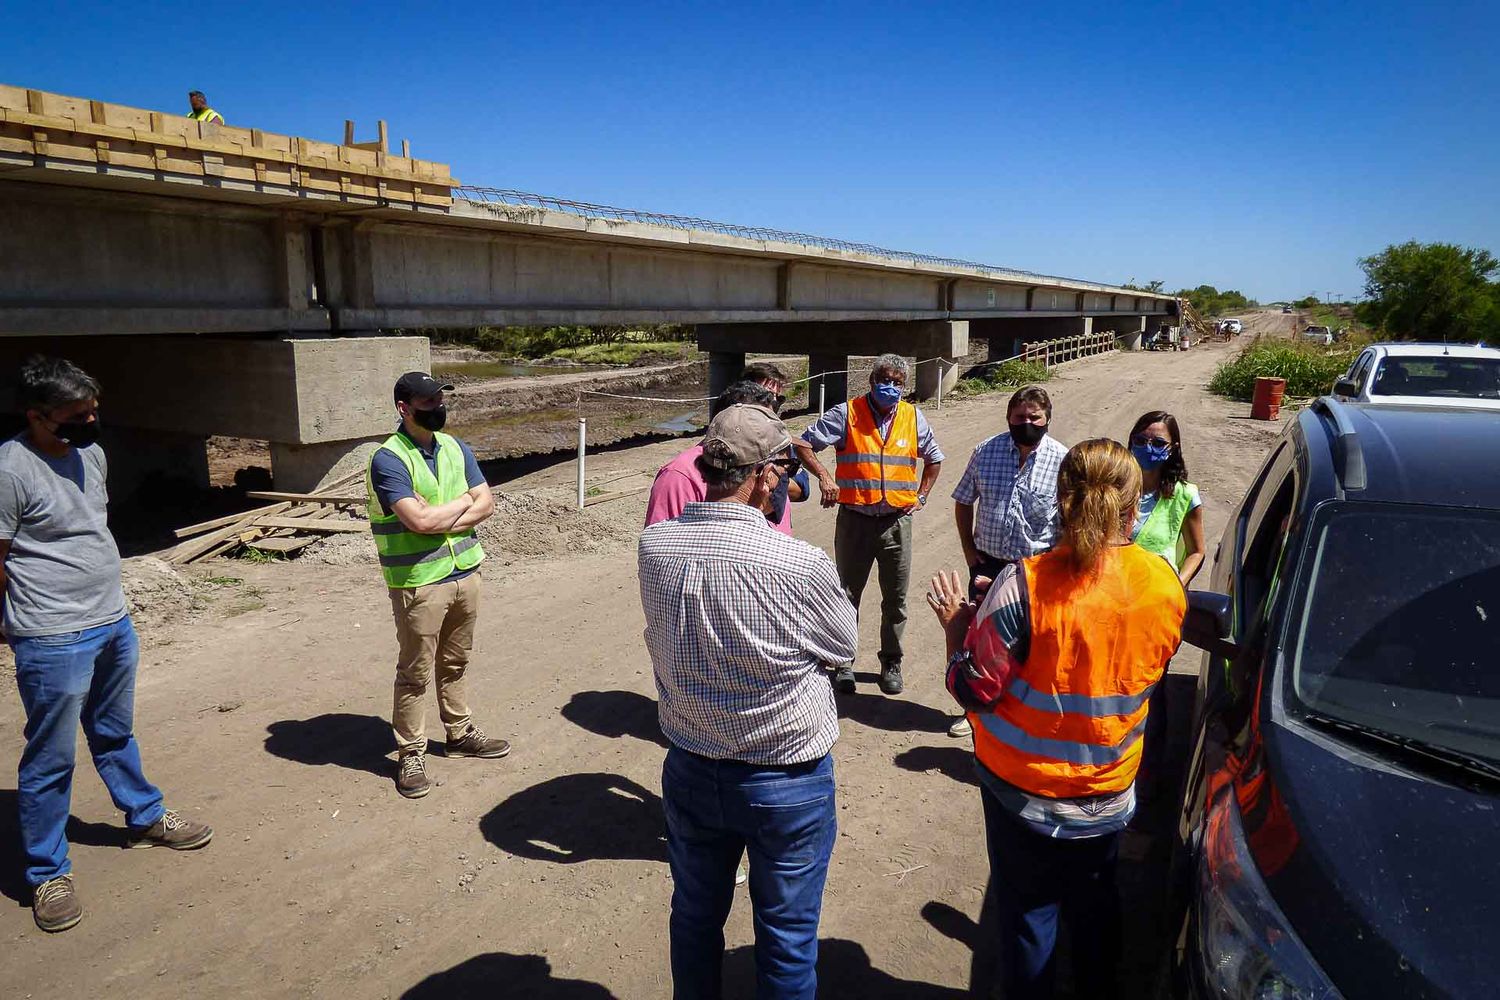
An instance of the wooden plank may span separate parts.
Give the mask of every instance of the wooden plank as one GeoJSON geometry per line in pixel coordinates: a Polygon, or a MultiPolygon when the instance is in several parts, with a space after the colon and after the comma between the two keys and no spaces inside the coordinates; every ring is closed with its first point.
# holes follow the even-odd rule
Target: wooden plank
{"type": "Polygon", "coordinates": [[[245,518],[241,517],[231,524],[182,543],[165,553],[162,558],[170,564],[180,565],[197,559],[228,540],[237,538],[239,534],[250,527],[245,518]]]}
{"type": "Polygon", "coordinates": [[[291,507],[291,503],[283,502],[245,511],[235,514],[228,515],[178,529],[174,533],[175,537],[182,539],[227,526],[261,515],[281,513],[291,507]]]}
{"type": "Polygon", "coordinates": [[[249,547],[265,552],[274,552],[284,554],[290,554],[315,543],[318,539],[309,537],[273,537],[259,539],[249,543],[249,547]]]}
{"type": "Polygon", "coordinates": [[[644,485],[636,488],[600,494],[592,497],[587,497],[584,502],[585,507],[637,494],[651,489],[651,485],[644,485]]]}
{"type": "Polygon", "coordinates": [[[367,496],[335,496],[313,493],[295,493],[272,491],[250,491],[246,495],[251,498],[319,504],[363,504],[367,502],[367,496]]]}
{"type": "Polygon", "coordinates": [[[272,516],[267,516],[256,519],[255,527],[289,528],[314,532],[343,533],[367,532],[369,528],[368,522],[323,519],[317,518],[295,518],[272,516]]]}

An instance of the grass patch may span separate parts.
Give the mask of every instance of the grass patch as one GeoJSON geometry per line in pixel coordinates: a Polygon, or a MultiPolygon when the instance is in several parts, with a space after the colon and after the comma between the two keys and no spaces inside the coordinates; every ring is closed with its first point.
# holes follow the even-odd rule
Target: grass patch
{"type": "Polygon", "coordinates": [[[260,564],[284,561],[285,557],[282,552],[266,552],[247,545],[241,547],[236,557],[252,564],[260,564]]]}
{"type": "Polygon", "coordinates": [[[631,365],[647,362],[662,362],[691,357],[696,351],[696,344],[689,342],[623,342],[619,343],[586,345],[555,350],[548,356],[584,364],[615,365],[631,365]]]}
{"type": "Polygon", "coordinates": [[[977,369],[973,375],[958,382],[956,390],[965,395],[976,395],[1004,388],[1012,388],[1042,382],[1050,379],[1050,371],[1043,363],[1010,360],[994,365],[977,369]]]}
{"type": "Polygon", "coordinates": [[[207,584],[220,587],[236,587],[242,585],[244,582],[242,578],[227,576],[214,576],[205,578],[204,582],[207,584]]]}
{"type": "Polygon", "coordinates": [[[1287,379],[1285,395],[1307,397],[1330,393],[1334,381],[1345,372],[1360,348],[1346,343],[1326,347],[1309,343],[1256,339],[1234,359],[1219,366],[1208,385],[1210,392],[1240,401],[1252,401],[1256,377],[1274,377],[1287,379]]]}

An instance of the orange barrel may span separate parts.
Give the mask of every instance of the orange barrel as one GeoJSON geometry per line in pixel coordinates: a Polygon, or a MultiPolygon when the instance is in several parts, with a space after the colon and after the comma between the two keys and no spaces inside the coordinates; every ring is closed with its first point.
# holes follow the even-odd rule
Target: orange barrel
{"type": "Polygon", "coordinates": [[[1279,417],[1279,409],[1284,396],[1286,380],[1282,378],[1266,377],[1256,377],[1251,413],[1252,419],[1275,420],[1279,417]]]}

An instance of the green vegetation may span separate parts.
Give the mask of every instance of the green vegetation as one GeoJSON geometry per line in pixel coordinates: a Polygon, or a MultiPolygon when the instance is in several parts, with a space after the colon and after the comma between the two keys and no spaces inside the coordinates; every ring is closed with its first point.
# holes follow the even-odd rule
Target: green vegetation
{"type": "Polygon", "coordinates": [[[1042,382],[1050,379],[1050,372],[1043,363],[1011,360],[977,370],[977,374],[959,381],[956,388],[964,395],[975,395],[1001,389],[1042,382]]]}
{"type": "Polygon", "coordinates": [[[1186,299],[1201,316],[1209,317],[1256,308],[1258,303],[1235,290],[1220,291],[1211,285],[1203,284],[1194,289],[1183,289],[1175,293],[1177,297],[1186,299]]]}
{"type": "Polygon", "coordinates": [[[1382,252],[1358,261],[1366,274],[1365,293],[1368,299],[1356,308],[1359,318],[1386,337],[1433,341],[1484,341],[1500,344],[1500,268],[1500,262],[1489,251],[1443,243],[1423,244],[1412,241],[1386,247],[1382,252]]]}
{"type": "Polygon", "coordinates": [[[565,349],[612,344],[678,342],[691,341],[695,335],[694,326],[677,324],[662,324],[632,327],[619,325],[595,326],[551,326],[483,327],[457,330],[411,329],[396,332],[427,336],[436,344],[469,346],[505,357],[540,358],[565,349]]]}
{"type": "Polygon", "coordinates": [[[1328,347],[1306,343],[1258,338],[1249,345],[1233,360],[1220,365],[1209,383],[1209,391],[1233,399],[1248,402],[1253,398],[1256,377],[1274,377],[1287,379],[1285,395],[1307,397],[1328,393],[1336,379],[1345,372],[1361,346],[1347,342],[1328,347]]]}
{"type": "Polygon", "coordinates": [[[692,356],[695,352],[695,345],[690,342],[633,342],[627,342],[563,348],[551,352],[548,356],[577,362],[581,364],[630,365],[646,361],[666,362],[692,356]]]}
{"type": "Polygon", "coordinates": [[[235,557],[253,564],[260,564],[284,561],[285,557],[283,553],[278,552],[264,551],[248,545],[241,547],[235,557]]]}
{"type": "Polygon", "coordinates": [[[1315,296],[1307,296],[1292,303],[1295,309],[1312,309],[1321,305],[1320,300],[1315,296]]]}

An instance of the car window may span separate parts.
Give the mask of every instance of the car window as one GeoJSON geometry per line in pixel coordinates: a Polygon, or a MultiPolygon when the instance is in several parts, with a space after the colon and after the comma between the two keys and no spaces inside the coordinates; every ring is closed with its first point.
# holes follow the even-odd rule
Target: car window
{"type": "Polygon", "coordinates": [[[1282,553],[1283,544],[1288,532],[1295,490],[1292,450],[1284,445],[1273,458],[1251,504],[1246,523],[1243,549],[1239,559],[1237,584],[1239,620],[1251,628],[1268,608],[1282,553]]]}
{"type": "Polygon", "coordinates": [[[1371,392],[1378,395],[1397,395],[1440,398],[1467,398],[1500,399],[1500,359],[1444,356],[1426,357],[1387,357],[1377,371],[1371,392]]]}
{"type": "Polygon", "coordinates": [[[1500,762],[1500,670],[1495,669],[1495,651],[1500,648],[1500,512],[1474,509],[1340,503],[1323,507],[1313,528],[1310,555],[1298,586],[1298,603],[1302,608],[1289,677],[1290,701],[1301,710],[1500,762]]]}
{"type": "Polygon", "coordinates": [[[1374,357],[1373,352],[1365,351],[1359,358],[1349,377],[1359,388],[1363,388],[1364,380],[1372,365],[1374,357]]]}

